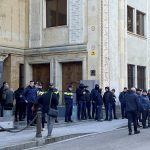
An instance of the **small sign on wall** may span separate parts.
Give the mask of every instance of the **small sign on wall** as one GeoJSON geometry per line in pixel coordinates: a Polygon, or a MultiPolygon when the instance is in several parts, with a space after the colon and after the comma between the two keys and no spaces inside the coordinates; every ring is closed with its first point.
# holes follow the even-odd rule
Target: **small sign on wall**
{"type": "Polygon", "coordinates": [[[92,76],[96,76],[96,70],[90,70],[90,75],[92,76]]]}
{"type": "Polygon", "coordinates": [[[90,56],[96,56],[96,50],[91,50],[90,52],[90,56]]]}

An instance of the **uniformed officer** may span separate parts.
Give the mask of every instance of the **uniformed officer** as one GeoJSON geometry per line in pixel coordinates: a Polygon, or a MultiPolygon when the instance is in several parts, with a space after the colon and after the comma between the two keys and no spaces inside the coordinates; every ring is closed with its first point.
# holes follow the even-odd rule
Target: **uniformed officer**
{"type": "Polygon", "coordinates": [[[72,91],[73,91],[73,89],[72,85],[69,85],[68,88],[64,93],[65,107],[65,122],[73,122],[71,118],[73,109],[73,95],[74,95],[72,91]]]}
{"type": "MultiPolygon", "coordinates": [[[[59,101],[59,91],[55,88],[53,83],[50,83],[49,88],[49,90],[53,92],[53,94],[57,97],[58,103],[59,101]]],[[[58,119],[56,117],[55,122],[56,123],[58,123],[58,119]]],[[[57,107],[56,105],[56,109],[59,109],[57,107]]]]}

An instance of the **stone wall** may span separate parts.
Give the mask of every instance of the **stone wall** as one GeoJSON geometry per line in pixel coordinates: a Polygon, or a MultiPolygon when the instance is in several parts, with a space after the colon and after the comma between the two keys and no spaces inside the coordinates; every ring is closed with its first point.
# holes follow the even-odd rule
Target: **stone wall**
{"type": "Polygon", "coordinates": [[[18,47],[27,47],[28,43],[28,5],[28,0],[1,0],[0,3],[0,44],[1,46],[18,47]]]}

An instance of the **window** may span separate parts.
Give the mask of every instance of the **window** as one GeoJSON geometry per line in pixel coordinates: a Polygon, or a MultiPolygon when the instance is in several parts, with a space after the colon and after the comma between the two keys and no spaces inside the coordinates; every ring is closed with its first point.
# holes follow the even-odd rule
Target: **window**
{"type": "Polygon", "coordinates": [[[51,27],[58,26],[67,25],[67,0],[46,0],[46,27],[51,27]]]}
{"type": "Polygon", "coordinates": [[[146,67],[141,66],[137,66],[137,84],[138,88],[143,89],[147,88],[146,87],[146,74],[145,73],[146,67]]]}
{"type": "Polygon", "coordinates": [[[134,87],[135,85],[135,66],[133,65],[128,65],[128,88],[134,87]]]}
{"type": "Polygon", "coordinates": [[[144,36],[144,18],[145,14],[140,12],[141,11],[136,11],[136,33],[140,35],[144,36]]]}
{"type": "Polygon", "coordinates": [[[133,8],[128,6],[127,9],[127,27],[128,31],[133,32],[133,8]]]}

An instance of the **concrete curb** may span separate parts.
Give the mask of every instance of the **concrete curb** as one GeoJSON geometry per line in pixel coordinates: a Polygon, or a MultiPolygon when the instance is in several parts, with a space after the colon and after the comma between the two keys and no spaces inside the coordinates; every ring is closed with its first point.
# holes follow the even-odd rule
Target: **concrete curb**
{"type": "Polygon", "coordinates": [[[8,146],[0,148],[0,150],[21,150],[33,148],[36,147],[34,148],[41,146],[47,145],[48,144],[57,142],[73,138],[89,134],[87,133],[83,134],[83,133],[79,134],[76,134],[66,135],[58,137],[54,137],[40,138],[34,138],[33,141],[19,144],[13,145],[8,146]]]}

